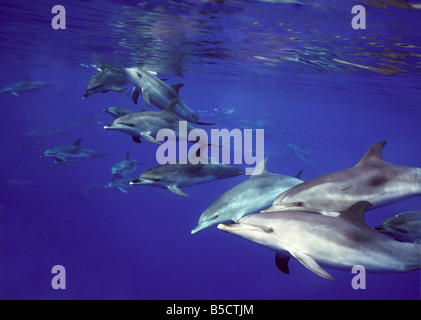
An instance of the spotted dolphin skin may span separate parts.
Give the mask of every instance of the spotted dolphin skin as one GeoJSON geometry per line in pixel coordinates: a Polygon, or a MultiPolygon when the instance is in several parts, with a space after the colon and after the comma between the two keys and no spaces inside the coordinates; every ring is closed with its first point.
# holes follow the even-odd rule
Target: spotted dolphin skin
{"type": "Polygon", "coordinates": [[[291,256],[296,259],[312,272],[328,280],[335,280],[323,267],[350,271],[354,266],[359,265],[363,266],[367,272],[380,273],[391,273],[408,272],[420,269],[421,265],[421,246],[417,244],[400,242],[386,236],[369,227],[364,221],[364,212],[371,205],[366,200],[356,203],[336,217],[327,216],[307,212],[291,211],[259,213],[246,216],[234,224],[219,224],[218,228],[229,233],[240,236],[277,252],[275,258],[278,269],[285,273],[289,273],[288,263],[291,256]]]}
{"type": "Polygon", "coordinates": [[[179,196],[190,197],[179,188],[195,185],[212,181],[219,179],[223,179],[245,174],[244,171],[232,166],[221,164],[214,164],[210,163],[206,164],[192,164],[189,162],[186,164],[179,163],[173,164],[166,164],[153,167],[142,173],[139,178],[129,183],[132,185],[148,185],[168,189],[179,196]]]}
{"type": "Polygon", "coordinates": [[[177,99],[177,104],[175,110],[176,113],[183,119],[193,123],[205,125],[213,125],[213,123],[207,123],[200,121],[198,117],[194,111],[188,107],[186,103],[181,98],[178,91],[184,86],[180,82],[172,85],[167,84],[150,72],[137,67],[133,68],[126,68],[124,69],[127,75],[128,79],[132,82],[135,87],[132,94],[132,100],[136,103],[141,92],[141,94],[146,104],[151,108],[153,104],[160,109],[165,109],[169,103],[175,99],[177,99]]]}
{"type": "Polygon", "coordinates": [[[286,211],[308,211],[335,216],[356,202],[364,200],[369,201],[372,205],[370,209],[377,208],[416,196],[421,195],[421,169],[388,163],[382,159],[382,151],[386,141],[381,141],[372,146],[358,163],[353,167],[324,175],[307,181],[284,192],[277,197],[270,208],[264,210],[261,212],[286,211]]]}
{"type": "MultiPolygon", "coordinates": [[[[139,143],[141,142],[140,138],[143,138],[155,144],[161,144],[156,138],[158,132],[163,129],[171,129],[179,140],[187,140],[189,137],[180,137],[179,126],[180,121],[184,121],[175,112],[175,108],[178,101],[173,99],[163,111],[144,111],[132,113],[126,115],[118,118],[112,123],[114,124],[104,126],[104,130],[114,130],[122,132],[132,136],[133,141],[139,143]]],[[[186,122],[187,126],[187,133],[194,129],[192,125],[186,122]]]]}
{"type": "Polygon", "coordinates": [[[41,157],[53,158],[55,160],[53,163],[54,165],[59,164],[69,166],[79,161],[86,159],[93,158],[97,158],[106,156],[108,155],[94,150],[87,149],[81,146],[81,140],[83,139],[79,139],[73,143],[74,144],[55,147],[47,150],[41,157]]]}
{"type": "Polygon", "coordinates": [[[27,76],[20,82],[12,84],[1,89],[0,88],[0,93],[9,93],[16,96],[19,96],[26,92],[34,90],[53,86],[54,85],[44,82],[38,81],[34,81],[30,80],[28,76],[27,76]]]}
{"type": "Polygon", "coordinates": [[[121,92],[127,90],[123,86],[130,82],[125,75],[121,68],[103,68],[92,77],[87,86],[86,91],[83,97],[85,99],[92,95],[96,93],[105,93],[109,91],[121,92]]]}
{"type": "Polygon", "coordinates": [[[412,242],[416,243],[421,244],[421,210],[414,210],[395,215],[384,220],[381,225],[374,228],[380,232],[386,234],[400,241],[412,242]]]}
{"type": "Polygon", "coordinates": [[[282,192],[294,186],[303,182],[303,181],[296,177],[292,177],[268,172],[265,165],[267,158],[264,158],[258,165],[254,171],[263,172],[258,175],[252,175],[245,181],[237,185],[220,196],[206,209],[200,217],[197,227],[191,231],[192,234],[222,222],[237,221],[246,214],[257,212],[271,204],[276,197],[282,192]]]}

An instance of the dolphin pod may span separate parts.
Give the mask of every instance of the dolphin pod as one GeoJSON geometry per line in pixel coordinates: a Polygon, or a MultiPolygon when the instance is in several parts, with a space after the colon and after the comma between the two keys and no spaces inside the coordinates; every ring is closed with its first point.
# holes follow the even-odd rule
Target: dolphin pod
{"type": "Polygon", "coordinates": [[[382,159],[382,151],[386,141],[381,141],[372,146],[356,166],[321,176],[296,185],[280,194],[269,208],[258,213],[247,215],[235,223],[218,225],[218,229],[244,238],[275,251],[275,261],[278,269],[285,273],[289,273],[288,261],[293,257],[314,273],[328,280],[335,280],[322,266],[335,269],[350,270],[353,266],[362,265],[367,272],[380,273],[410,272],[421,268],[421,250],[420,239],[421,218],[420,211],[407,212],[387,219],[378,227],[372,228],[367,225],[364,219],[365,211],[407,199],[421,194],[421,169],[388,163],[382,159]]]}

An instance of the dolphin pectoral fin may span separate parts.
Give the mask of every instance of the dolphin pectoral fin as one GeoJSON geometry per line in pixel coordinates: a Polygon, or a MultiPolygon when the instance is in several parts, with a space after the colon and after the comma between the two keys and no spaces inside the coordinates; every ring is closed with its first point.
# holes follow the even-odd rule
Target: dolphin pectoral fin
{"type": "Polygon", "coordinates": [[[177,195],[184,197],[189,197],[189,196],[176,186],[168,186],[167,188],[171,191],[177,195]]]}
{"type": "Polygon", "coordinates": [[[302,252],[297,250],[297,251],[290,252],[292,256],[305,266],[307,268],[314,273],[328,280],[333,281],[335,280],[332,276],[323,269],[320,266],[315,260],[308,255],[302,252]]]}
{"type": "Polygon", "coordinates": [[[141,141],[139,136],[132,136],[132,140],[137,143],[141,143],[141,141]]]}
{"type": "Polygon", "coordinates": [[[142,134],[142,137],[151,142],[155,144],[161,145],[161,143],[157,141],[154,137],[148,134],[142,134]]]}
{"type": "Polygon", "coordinates": [[[290,258],[290,256],[285,254],[282,254],[278,252],[276,252],[275,257],[275,261],[277,268],[281,271],[286,274],[289,274],[289,269],[288,265],[290,258]]]}
{"type": "Polygon", "coordinates": [[[142,89],[142,96],[146,104],[151,108],[152,108],[152,105],[151,105],[149,93],[145,90],[142,89]]]}
{"type": "Polygon", "coordinates": [[[127,194],[128,192],[122,188],[118,188],[118,190],[122,192],[127,194]]]}
{"type": "Polygon", "coordinates": [[[133,87],[132,94],[132,101],[136,104],[137,104],[139,95],[140,95],[139,89],[137,87],[133,87]]]}
{"type": "Polygon", "coordinates": [[[17,93],[19,92],[11,91],[11,95],[12,94],[16,96],[20,96],[22,94],[17,93]]]}
{"type": "Polygon", "coordinates": [[[120,87],[116,86],[111,86],[110,90],[118,92],[121,92],[127,90],[127,88],[120,87]]]}

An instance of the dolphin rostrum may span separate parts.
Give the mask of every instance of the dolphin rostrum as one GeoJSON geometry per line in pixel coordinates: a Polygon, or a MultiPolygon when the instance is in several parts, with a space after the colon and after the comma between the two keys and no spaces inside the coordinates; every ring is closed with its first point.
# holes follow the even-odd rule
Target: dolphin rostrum
{"type": "MultiPolygon", "coordinates": [[[[162,111],[144,111],[132,113],[118,118],[110,125],[104,126],[104,129],[109,130],[116,130],[128,134],[132,136],[133,141],[140,143],[140,136],[151,142],[157,144],[162,144],[156,140],[157,133],[162,129],[171,129],[180,140],[187,140],[188,137],[179,137],[179,122],[183,120],[175,113],[175,109],[177,102],[176,98],[168,104],[168,106],[162,111]]],[[[187,131],[189,132],[195,128],[187,122],[187,131]]]]}
{"type": "Polygon", "coordinates": [[[16,96],[19,96],[25,92],[26,92],[42,88],[49,87],[53,86],[54,85],[45,82],[37,81],[31,81],[27,75],[23,80],[23,81],[9,85],[0,89],[0,93],[8,93],[12,94],[16,96]]]}
{"type": "Polygon", "coordinates": [[[336,217],[326,216],[307,212],[293,211],[259,213],[246,216],[234,224],[219,224],[218,228],[231,234],[238,235],[270,249],[276,252],[275,260],[278,268],[285,273],[289,273],[288,263],[291,255],[311,271],[320,276],[329,280],[335,280],[332,276],[321,267],[321,266],[350,271],[356,265],[362,265],[367,272],[381,273],[409,272],[421,268],[421,246],[417,244],[400,242],[390,238],[369,227],[364,221],[364,212],[371,204],[365,200],[356,203],[336,217]]]}
{"type": "Polygon", "coordinates": [[[358,201],[367,200],[373,205],[369,210],[390,204],[416,196],[421,195],[421,169],[388,163],[382,159],[382,151],[386,141],[381,141],[372,146],[358,163],[353,167],[320,176],[307,181],[284,192],[277,197],[270,208],[263,210],[263,212],[280,211],[308,211],[335,216],[339,213],[358,201]]]}
{"type": "Polygon", "coordinates": [[[71,145],[67,145],[55,147],[47,150],[41,157],[46,157],[55,159],[54,164],[62,164],[68,166],[72,164],[81,160],[92,158],[97,158],[107,156],[107,154],[104,154],[97,151],[84,148],[80,146],[81,139],[79,139],[71,145]]]}
{"type": "Polygon", "coordinates": [[[148,185],[163,188],[167,188],[174,193],[180,196],[187,197],[190,197],[179,188],[208,182],[219,179],[223,179],[244,174],[244,171],[228,165],[217,163],[213,163],[201,164],[203,163],[194,164],[187,162],[186,164],[178,163],[172,164],[168,163],[163,165],[159,165],[151,168],[143,172],[138,179],[134,180],[129,184],[134,185],[148,185]]]}
{"type": "Polygon", "coordinates": [[[400,241],[413,242],[421,245],[421,210],[414,210],[395,215],[384,220],[381,225],[374,228],[380,232],[386,234],[400,241]]]}
{"type": "Polygon", "coordinates": [[[118,107],[110,107],[102,110],[104,111],[104,112],[110,115],[115,119],[128,114],[134,113],[135,112],[131,110],[126,108],[118,107]]]}
{"type": "Polygon", "coordinates": [[[246,181],[242,182],[224,193],[213,202],[202,214],[199,219],[198,226],[191,231],[192,234],[218,223],[232,221],[236,222],[242,217],[247,214],[257,212],[271,204],[276,197],[284,191],[298,184],[304,182],[297,177],[296,178],[268,172],[265,165],[267,158],[264,158],[258,165],[255,170],[262,173],[258,175],[252,175],[246,181]]]}
{"type": "Polygon", "coordinates": [[[121,87],[125,85],[130,82],[125,75],[121,68],[111,68],[107,67],[102,69],[92,77],[87,86],[86,91],[83,97],[85,99],[90,96],[96,93],[105,93],[111,90],[111,91],[120,92],[125,90],[128,88],[121,87]]]}
{"type": "Polygon", "coordinates": [[[213,123],[206,123],[199,120],[195,112],[189,108],[179,95],[179,91],[183,84],[179,83],[168,85],[150,72],[137,67],[133,68],[126,68],[124,69],[127,75],[128,79],[132,82],[135,87],[132,94],[132,100],[137,104],[138,97],[141,92],[143,98],[146,104],[150,107],[155,106],[162,110],[167,107],[169,103],[175,99],[177,99],[177,103],[175,111],[181,118],[193,123],[205,125],[213,125],[213,123]]]}

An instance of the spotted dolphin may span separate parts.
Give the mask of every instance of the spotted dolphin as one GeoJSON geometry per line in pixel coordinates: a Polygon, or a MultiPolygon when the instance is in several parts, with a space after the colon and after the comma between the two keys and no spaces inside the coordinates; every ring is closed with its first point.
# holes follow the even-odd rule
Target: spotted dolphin
{"type": "Polygon", "coordinates": [[[265,165],[268,158],[264,158],[257,166],[255,171],[262,173],[258,175],[252,175],[246,181],[242,182],[224,193],[215,200],[202,214],[199,219],[198,225],[190,232],[193,234],[218,223],[232,221],[236,222],[242,217],[247,214],[257,212],[271,204],[276,197],[284,191],[302,182],[298,177],[292,177],[268,172],[265,165]]]}
{"type": "Polygon", "coordinates": [[[369,201],[372,205],[369,209],[377,208],[416,196],[421,195],[421,169],[388,163],[382,159],[382,151],[386,141],[381,141],[372,146],[358,163],[353,167],[320,176],[307,181],[284,192],[277,197],[270,208],[263,210],[263,212],[280,211],[308,211],[335,216],[340,212],[346,209],[354,203],[364,200],[369,201]]]}
{"type": "Polygon", "coordinates": [[[122,87],[130,82],[125,75],[121,68],[103,68],[92,77],[87,86],[85,94],[83,95],[83,99],[85,99],[92,95],[96,93],[105,93],[109,91],[121,92],[127,90],[127,88],[122,87]]]}
{"type": "Polygon", "coordinates": [[[107,154],[104,154],[95,150],[87,149],[81,146],[81,140],[83,139],[79,139],[72,144],[68,145],[60,146],[49,149],[43,153],[42,157],[52,158],[56,160],[53,163],[54,165],[59,164],[69,166],[79,161],[86,159],[93,158],[97,158],[107,156],[107,154]]]}
{"type": "Polygon", "coordinates": [[[212,181],[219,179],[223,179],[245,174],[244,171],[232,166],[218,163],[213,163],[201,164],[203,163],[194,164],[187,162],[186,164],[180,163],[159,165],[151,168],[143,172],[138,179],[134,180],[129,184],[134,185],[148,185],[168,189],[179,196],[190,197],[179,188],[195,185],[212,181]]]}
{"type": "MultiPolygon", "coordinates": [[[[162,111],[144,111],[132,113],[118,118],[112,123],[114,124],[104,126],[104,130],[114,130],[122,132],[132,136],[133,141],[140,143],[141,141],[141,137],[155,144],[161,144],[156,138],[158,132],[163,129],[171,129],[179,140],[187,140],[189,136],[180,136],[179,127],[180,121],[184,121],[175,113],[175,109],[177,102],[176,98],[168,104],[168,106],[162,111]]],[[[186,122],[187,126],[187,133],[194,129],[192,125],[186,122]]]]}
{"type": "Polygon", "coordinates": [[[175,99],[177,99],[177,103],[175,111],[181,118],[193,123],[205,125],[213,125],[213,123],[208,123],[200,121],[196,113],[191,109],[187,105],[181,98],[178,91],[184,86],[180,83],[169,85],[157,77],[151,72],[150,72],[137,67],[134,68],[126,68],[124,69],[127,75],[128,79],[132,82],[135,87],[132,94],[132,100],[137,104],[138,97],[141,93],[146,104],[151,108],[153,104],[160,109],[166,108],[169,103],[175,99]]]}
{"type": "Polygon", "coordinates": [[[409,211],[395,215],[386,219],[382,222],[380,226],[375,227],[376,230],[380,232],[388,235],[400,241],[414,242],[415,243],[421,244],[421,210],[415,210],[413,211],[409,211]]]}
{"type": "Polygon", "coordinates": [[[327,216],[300,211],[292,211],[272,212],[252,214],[244,217],[234,224],[219,224],[218,228],[231,234],[238,235],[270,249],[276,251],[275,260],[279,270],[285,273],[289,273],[288,263],[291,256],[296,259],[312,272],[328,280],[335,280],[323,267],[350,271],[354,266],[359,265],[363,266],[367,272],[380,273],[410,272],[421,268],[421,248],[419,244],[399,242],[380,233],[368,226],[364,219],[364,212],[371,204],[366,201],[360,201],[345,210],[337,217],[327,216]]]}
{"type": "Polygon", "coordinates": [[[45,82],[39,81],[31,81],[27,75],[21,82],[18,82],[4,87],[0,89],[0,93],[9,93],[16,96],[19,96],[26,92],[34,90],[53,86],[53,85],[45,82]]]}

